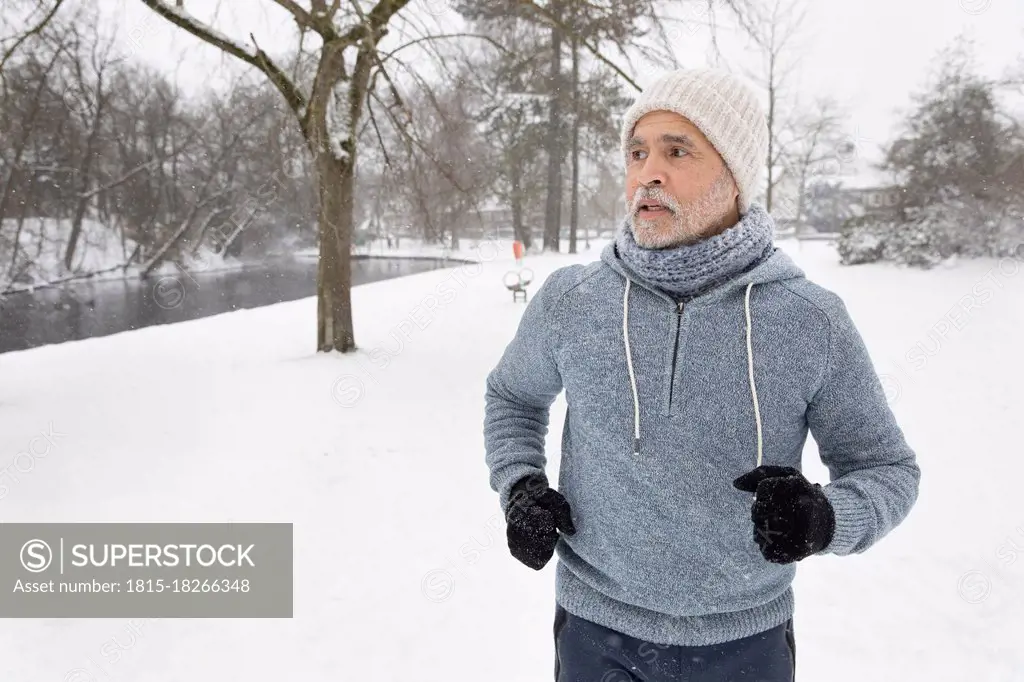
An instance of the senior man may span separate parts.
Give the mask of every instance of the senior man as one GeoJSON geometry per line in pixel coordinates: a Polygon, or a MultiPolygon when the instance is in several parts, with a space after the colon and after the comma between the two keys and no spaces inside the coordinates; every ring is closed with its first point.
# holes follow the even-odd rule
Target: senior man
{"type": "Polygon", "coordinates": [[[510,554],[537,571],[556,553],[555,674],[557,682],[790,681],[795,679],[794,580],[796,563],[817,554],[863,553],[903,520],[917,499],[920,470],[888,403],[861,336],[839,296],[814,282],[773,242],[773,219],[755,200],[766,161],[769,134],[757,95],[742,80],[720,70],[698,69],[669,72],[645,89],[625,115],[621,138],[628,219],[596,262],[562,267],[551,274],[528,305],[512,340],[486,381],[484,436],[491,484],[505,513],[510,554]],[[544,447],[550,405],[564,388],[568,407],[561,446],[557,491],[548,485],[544,447]],[[801,474],[801,454],[809,431],[831,476],[824,487],[801,474]]]}

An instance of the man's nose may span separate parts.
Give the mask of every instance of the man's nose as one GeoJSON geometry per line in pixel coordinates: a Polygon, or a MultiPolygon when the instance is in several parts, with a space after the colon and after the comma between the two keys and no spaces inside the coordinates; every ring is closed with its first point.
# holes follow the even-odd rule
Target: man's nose
{"type": "Polygon", "coordinates": [[[664,166],[655,158],[651,157],[646,160],[642,169],[639,179],[640,183],[646,186],[659,186],[667,183],[667,178],[664,166]]]}

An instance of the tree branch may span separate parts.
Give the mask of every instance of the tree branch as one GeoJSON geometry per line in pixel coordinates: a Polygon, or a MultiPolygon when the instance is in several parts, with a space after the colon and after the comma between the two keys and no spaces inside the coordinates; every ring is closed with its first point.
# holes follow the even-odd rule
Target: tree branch
{"type": "Polygon", "coordinates": [[[504,46],[489,36],[481,34],[465,33],[457,33],[453,34],[444,34],[433,36],[429,35],[418,38],[401,45],[387,53],[382,55],[380,61],[385,61],[401,50],[419,43],[450,38],[461,38],[465,37],[478,38],[491,44],[503,52],[507,53],[508,51],[504,46]]]}
{"type": "Polygon", "coordinates": [[[454,187],[459,191],[465,194],[468,194],[466,189],[461,186],[458,181],[434,156],[424,145],[421,141],[409,133],[409,128],[406,123],[396,119],[385,104],[379,100],[375,93],[369,93],[372,98],[382,105],[397,132],[407,141],[420,150],[427,159],[431,161],[444,178],[454,187]]]}
{"type": "Polygon", "coordinates": [[[338,36],[331,19],[334,14],[333,10],[330,14],[322,13],[316,13],[317,7],[314,7],[314,14],[311,14],[293,0],[272,0],[277,4],[291,13],[295,19],[300,29],[312,29],[322,36],[325,42],[336,39],[338,36]]]}
{"type": "Polygon", "coordinates": [[[367,111],[369,120],[375,132],[379,146],[384,157],[385,166],[391,169],[392,164],[389,156],[373,111],[372,104],[372,99],[367,99],[367,111]]]}
{"type": "Polygon", "coordinates": [[[102,192],[118,186],[126,182],[141,171],[149,169],[156,165],[161,160],[158,158],[154,158],[146,162],[135,167],[117,179],[78,195],[82,199],[88,199],[102,192]]]}
{"type": "MultiPolygon", "coordinates": [[[[611,68],[622,78],[638,92],[643,89],[619,67],[608,59],[594,46],[589,43],[581,36],[577,36],[579,43],[585,47],[596,58],[611,68]]],[[[553,13],[548,9],[539,5],[533,0],[521,0],[523,4],[532,7],[546,18],[553,24],[558,26],[568,35],[574,35],[575,33],[570,26],[561,20],[553,13]]]]}
{"type": "Polygon", "coordinates": [[[40,33],[46,26],[60,8],[64,0],[57,0],[51,10],[38,24],[22,34],[8,50],[0,58],[0,72],[2,72],[6,63],[18,48],[29,38],[40,33]]]}
{"type": "MultiPolygon", "coordinates": [[[[399,105],[411,119],[411,114],[405,107],[397,87],[384,67],[375,43],[370,49],[370,55],[376,63],[381,74],[388,83],[391,89],[392,93],[399,105]]],[[[371,27],[370,29],[371,35],[376,33],[368,19],[359,6],[358,0],[351,0],[352,5],[360,19],[363,23],[371,27]]],[[[356,72],[360,67],[368,72],[370,65],[368,61],[364,60],[364,56],[368,54],[361,49],[357,61],[357,65],[356,72]]],[[[354,108],[362,103],[353,101],[352,103],[353,111],[353,115],[355,112],[354,108]]],[[[375,9],[386,2],[389,0],[383,0],[375,9]]],[[[361,83],[354,77],[353,80],[361,83]]],[[[354,117],[349,120],[355,120],[354,117]]]]}
{"type": "Polygon", "coordinates": [[[290,107],[299,117],[300,125],[305,126],[306,99],[296,86],[280,68],[257,45],[255,53],[200,21],[183,9],[167,5],[163,0],[139,0],[144,4],[165,19],[204,41],[241,60],[255,67],[265,74],[281,93],[290,107]]]}
{"type": "MultiPolygon", "coordinates": [[[[361,20],[361,24],[354,26],[339,37],[342,42],[353,44],[361,40],[366,34],[368,28],[375,34],[388,24],[393,15],[409,4],[410,0],[379,0],[368,15],[364,15],[361,9],[356,6],[361,20]]],[[[374,43],[383,34],[374,36],[374,43]]]]}
{"type": "Polygon", "coordinates": [[[293,0],[274,0],[274,2],[291,13],[300,28],[314,28],[312,18],[308,12],[293,0]]]}

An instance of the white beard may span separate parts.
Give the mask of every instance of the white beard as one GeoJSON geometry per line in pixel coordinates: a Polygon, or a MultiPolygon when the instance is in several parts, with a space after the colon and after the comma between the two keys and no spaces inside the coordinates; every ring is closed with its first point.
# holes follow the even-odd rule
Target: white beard
{"type": "Polygon", "coordinates": [[[660,187],[639,187],[634,196],[632,204],[628,205],[630,225],[637,245],[649,249],[661,249],[696,243],[704,239],[711,229],[721,225],[729,214],[730,195],[734,190],[728,170],[723,171],[705,194],[684,209],[678,202],[660,187]],[[640,205],[644,200],[656,200],[669,210],[669,214],[653,219],[641,218],[638,213],[640,205]]]}

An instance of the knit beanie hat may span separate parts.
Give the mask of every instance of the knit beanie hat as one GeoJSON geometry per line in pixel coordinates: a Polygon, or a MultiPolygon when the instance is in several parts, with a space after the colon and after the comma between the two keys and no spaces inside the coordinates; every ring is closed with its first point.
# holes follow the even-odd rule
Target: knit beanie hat
{"type": "Polygon", "coordinates": [[[745,214],[760,188],[762,174],[767,162],[769,133],[764,112],[753,89],[734,75],[717,69],[682,69],[666,73],[643,91],[625,114],[621,134],[622,157],[628,160],[628,142],[639,119],[650,111],[663,110],[674,112],[686,118],[700,130],[719,153],[735,179],[739,192],[739,214],[745,214]]]}

